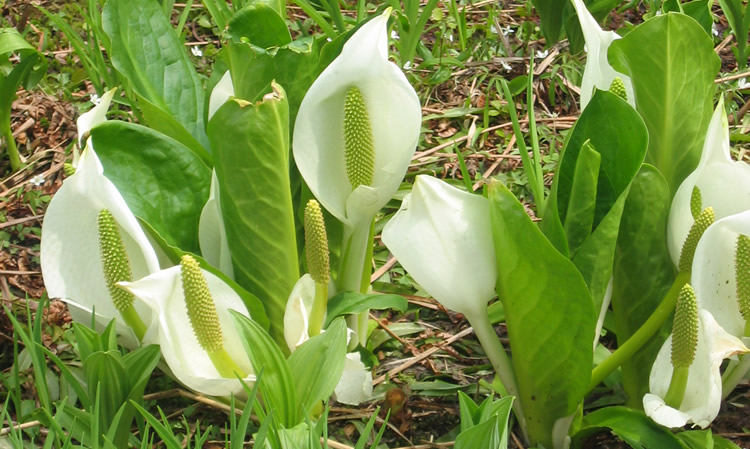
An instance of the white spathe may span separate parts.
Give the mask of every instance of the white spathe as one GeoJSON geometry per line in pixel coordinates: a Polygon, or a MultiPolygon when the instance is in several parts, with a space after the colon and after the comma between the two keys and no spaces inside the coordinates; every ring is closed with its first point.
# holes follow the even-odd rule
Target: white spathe
{"type": "Polygon", "coordinates": [[[235,94],[230,71],[228,69],[219,81],[214,87],[211,93],[209,100],[208,118],[210,120],[218,109],[235,94]]]}
{"type": "MultiPolygon", "coordinates": [[[[124,282],[118,284],[133,294],[151,308],[158,323],[158,331],[157,342],[160,346],[163,358],[176,378],[187,387],[202,394],[226,397],[232,394],[236,396],[245,396],[244,389],[238,379],[222,377],[213,364],[208,354],[200,345],[191,325],[186,308],[181,278],[181,268],[179,265],[158,272],[134,282],[124,282]]],[[[214,302],[222,331],[224,348],[239,368],[249,374],[243,380],[249,382],[255,381],[251,364],[242,343],[242,338],[234,325],[230,309],[249,316],[242,300],[232,288],[219,278],[206,270],[201,269],[214,302]]]]}
{"type": "Polygon", "coordinates": [[[373,391],[372,376],[371,372],[365,366],[361,360],[360,354],[355,352],[346,354],[344,370],[340,379],[334,390],[337,401],[344,404],[356,406],[370,399],[373,391]]]}
{"type": "Polygon", "coordinates": [[[417,283],[445,307],[472,317],[486,312],[487,302],[494,297],[497,273],[488,200],[482,196],[468,193],[451,186],[445,182],[426,175],[418,175],[412,192],[404,198],[400,209],[386,225],[382,234],[383,242],[417,283]]]}
{"type": "MultiPolygon", "coordinates": [[[[691,211],[690,202],[694,186],[700,190],[703,208],[712,207],[717,220],[750,209],[750,165],[740,161],[734,161],[731,157],[728,124],[722,98],[716,107],[709,125],[698,167],[682,182],[675,195],[670,209],[668,229],[668,248],[673,261],[677,266],[685,239],[694,222],[691,211]]],[[[697,263],[699,259],[697,253],[694,259],[697,263]]]]}
{"type": "Polygon", "coordinates": [[[735,259],[737,240],[740,234],[750,236],[750,209],[743,212],[725,217],[717,221],[706,230],[698,244],[695,254],[691,275],[691,282],[697,297],[698,306],[709,311],[714,317],[720,326],[730,334],[740,338],[744,337],[745,321],[740,312],[736,289],[737,285],[735,265],[735,259]]]}
{"type": "Polygon", "coordinates": [[[293,155],[299,171],[315,196],[328,211],[349,227],[361,226],[364,221],[367,227],[377,211],[386,204],[398,189],[417,145],[421,126],[421,106],[415,91],[399,68],[388,59],[387,11],[364,25],[346,42],[339,56],[325,69],[308,90],[301,104],[295,123],[293,138],[293,155]],[[347,93],[351,87],[358,87],[364,98],[370,119],[374,143],[374,178],[371,186],[361,185],[353,191],[347,176],[344,147],[344,105],[347,93]]]}
{"type": "Polygon", "coordinates": [[[668,390],[673,370],[671,359],[672,336],[668,337],[658,354],[651,371],[649,383],[650,393],[645,395],[643,399],[644,410],[649,417],[659,424],[672,428],[681,427],[690,423],[705,429],[713,421],[719,412],[722,395],[722,383],[720,368],[723,359],[748,351],[742,341],[724,331],[708,310],[699,309],[699,320],[698,341],[695,358],[690,368],[684,398],[678,410],[666,405],[663,399],[668,390]]]}
{"type": "Polygon", "coordinates": [[[290,295],[286,306],[284,318],[284,336],[290,352],[294,352],[295,349],[310,338],[308,332],[309,318],[312,311],[315,295],[315,291],[316,285],[310,274],[305,274],[296,283],[290,295]]]}
{"type": "Polygon", "coordinates": [[[218,180],[215,169],[213,169],[209,197],[201,212],[199,224],[199,243],[202,255],[207,262],[216,267],[230,279],[234,280],[234,276],[233,265],[227,239],[225,227],[221,212],[220,193],[218,180]]]}
{"type": "MultiPolygon", "coordinates": [[[[114,184],[104,176],[102,166],[92,147],[88,145],[82,154],[76,173],[66,180],[50,203],[42,225],[41,266],[45,285],[49,298],[60,298],[67,303],[74,319],[88,325],[91,321],[92,310],[96,311],[97,326],[106,326],[111,319],[117,318],[117,332],[124,346],[131,348],[138,346],[138,341],[132,331],[124,322],[112,302],[104,276],[100,251],[98,227],[98,215],[102,209],[107,209],[112,215],[118,226],[132,270],[134,280],[160,270],[157,256],[143,231],[114,184]]],[[[147,328],[152,321],[150,310],[136,300],[135,307],[147,328]]]]}
{"type": "Polygon", "coordinates": [[[594,94],[594,88],[602,90],[609,90],[614,79],[619,77],[623,82],[627,96],[627,102],[635,108],[635,100],[633,87],[630,78],[626,75],[616,71],[608,62],[607,52],[612,42],[621,37],[613,31],[604,31],[587,9],[583,0],[572,0],[575,9],[584,35],[587,58],[581,85],[581,109],[584,109],[594,94]]]}
{"type": "Polygon", "coordinates": [[[115,92],[118,88],[113,88],[103,94],[99,103],[95,105],[92,109],[83,114],[77,119],[76,124],[78,136],[77,146],[74,146],[73,155],[72,166],[78,168],[80,157],[79,148],[92,145],[90,137],[83,142],[84,137],[89,133],[92,128],[99,124],[107,121],[106,114],[108,110],[115,92]]]}

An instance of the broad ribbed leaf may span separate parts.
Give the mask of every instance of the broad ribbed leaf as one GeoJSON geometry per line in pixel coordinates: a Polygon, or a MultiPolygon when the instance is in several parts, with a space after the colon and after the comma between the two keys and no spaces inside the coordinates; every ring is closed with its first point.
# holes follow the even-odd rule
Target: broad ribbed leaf
{"type": "MultiPolygon", "coordinates": [[[[661,174],[652,166],[644,164],[632,184],[625,206],[619,232],[613,277],[612,306],[618,343],[623,344],[647,319],[665,296],[675,276],[675,270],[667,249],[666,228],[670,200],[669,187],[661,174]]],[[[637,408],[642,407],[642,397],[647,392],[651,366],[666,335],[657,335],[633,357],[622,364],[623,386],[629,398],[629,406],[637,408]]]]}
{"type": "Polygon", "coordinates": [[[590,376],[593,357],[593,342],[596,319],[593,302],[584,279],[570,260],[558,252],[526,214],[524,208],[507,188],[499,182],[493,182],[490,187],[490,210],[498,271],[497,293],[504,305],[521,405],[525,414],[531,440],[552,448],[552,430],[556,420],[573,414],[583,399],[590,376]]]}
{"type": "Polygon", "coordinates": [[[286,348],[282,327],[284,313],[288,297],[299,277],[296,237],[289,178],[289,122],[286,95],[279,85],[274,85],[274,92],[265,96],[262,101],[255,103],[238,100],[229,101],[217,111],[209,124],[209,136],[214,150],[215,168],[219,180],[222,211],[237,282],[262,301],[271,324],[270,333],[282,348],[286,348]]]}
{"type": "MultiPolygon", "coordinates": [[[[205,96],[201,82],[190,60],[182,43],[158,2],[151,0],[108,0],[105,4],[102,13],[102,27],[111,40],[110,56],[115,67],[131,84],[136,93],[167,113],[173,115],[177,120],[201,145],[208,148],[208,140],[205,133],[204,112],[204,104],[205,96]]],[[[158,127],[159,123],[154,121],[153,126],[158,127]]]]}
{"type": "Polygon", "coordinates": [[[83,362],[90,398],[94,398],[99,387],[99,405],[98,412],[102,425],[108,425],[127,398],[130,391],[130,382],[128,378],[128,374],[120,353],[115,350],[95,352],[88,356],[83,362]]]}
{"type": "Polygon", "coordinates": [[[695,20],[683,14],[668,13],[641,24],[623,38],[613,42],[609,51],[609,59],[614,69],[629,76],[633,84],[637,109],[648,127],[649,145],[646,161],[656,167],[665,177],[673,194],[681,182],[698,164],[705,134],[713,109],[714,80],[720,67],[720,61],[713,48],[712,40],[695,20]]]}
{"type": "Polygon", "coordinates": [[[403,296],[392,294],[364,294],[356,292],[343,292],[338,294],[329,300],[327,306],[327,311],[326,326],[337,316],[352,314],[357,314],[372,309],[381,310],[390,309],[394,309],[404,313],[408,306],[407,300],[403,296]]]}
{"type": "Polygon", "coordinates": [[[105,176],[114,183],[133,213],[151,225],[169,244],[190,252],[199,253],[198,226],[201,210],[208,197],[211,171],[191,150],[171,138],[143,126],[119,121],[108,121],[90,130],[93,142],[104,169],[105,176]]]}

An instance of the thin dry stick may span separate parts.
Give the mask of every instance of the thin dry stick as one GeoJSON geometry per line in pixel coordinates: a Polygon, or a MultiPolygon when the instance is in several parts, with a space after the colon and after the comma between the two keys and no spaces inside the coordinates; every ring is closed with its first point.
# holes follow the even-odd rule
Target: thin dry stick
{"type": "Polygon", "coordinates": [[[375,271],[371,276],[370,283],[373,283],[394,266],[396,262],[396,257],[391,256],[384,265],[375,271]]]}
{"type": "Polygon", "coordinates": [[[406,361],[401,365],[389,371],[384,375],[380,376],[373,381],[373,387],[383,382],[387,379],[410,367],[456,341],[468,335],[473,332],[473,327],[469,327],[451,337],[441,344],[433,347],[423,352],[418,356],[410,359],[406,361]]]}
{"type": "Polygon", "coordinates": [[[17,224],[23,223],[29,221],[36,220],[44,216],[44,214],[38,214],[40,215],[35,215],[16,219],[8,221],[4,223],[0,223],[0,229],[13,226],[17,224]]]}
{"type": "Polygon", "coordinates": [[[8,427],[0,429],[0,436],[4,436],[9,434],[13,430],[19,431],[27,428],[34,427],[41,425],[40,421],[37,420],[15,425],[8,427]]]}

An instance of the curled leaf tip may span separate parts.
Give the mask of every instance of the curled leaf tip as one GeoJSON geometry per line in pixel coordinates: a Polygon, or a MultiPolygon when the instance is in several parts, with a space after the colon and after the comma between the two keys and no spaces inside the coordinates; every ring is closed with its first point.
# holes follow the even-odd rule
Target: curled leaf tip
{"type": "Polygon", "coordinates": [[[737,241],[735,260],[736,284],[737,295],[740,311],[743,317],[746,321],[750,321],[750,237],[744,234],[739,234],[737,241]]]}
{"type": "Polygon", "coordinates": [[[698,340],[698,311],[696,295],[692,287],[688,283],[681,288],[675,310],[675,315],[673,324],[672,343],[672,351],[671,353],[672,363],[675,368],[687,368],[692,364],[695,356],[698,340]]]}
{"type": "Polygon", "coordinates": [[[181,278],[187,312],[193,330],[201,347],[209,353],[217,352],[223,348],[222,332],[216,308],[205,278],[197,261],[191,255],[183,255],[181,259],[181,278]]]}
{"type": "Polygon", "coordinates": [[[132,281],[132,272],[125,248],[117,225],[111,213],[106,209],[101,209],[97,220],[99,239],[100,253],[105,281],[113,303],[116,309],[121,312],[131,307],[134,301],[133,295],[125,290],[120,288],[116,284],[122,281],[132,281]]]}
{"type": "Polygon", "coordinates": [[[627,102],[627,94],[625,85],[623,80],[619,77],[615,77],[610,86],[609,91],[627,102]]]}
{"type": "Polygon", "coordinates": [[[319,204],[316,200],[312,199],[306,205],[304,216],[305,245],[308,269],[313,280],[318,284],[328,284],[330,275],[328,243],[323,215],[319,204]]]}
{"type": "Polygon", "coordinates": [[[349,181],[353,190],[361,185],[372,186],[374,173],[374,139],[370,119],[364,98],[359,88],[353,86],[347,91],[344,108],[344,135],[346,168],[349,181]]]}
{"type": "Polygon", "coordinates": [[[692,268],[693,260],[696,248],[701,237],[706,230],[715,220],[715,213],[712,207],[707,207],[698,215],[689,231],[681,250],[678,268],[680,272],[690,272],[692,268]]]}
{"type": "Polygon", "coordinates": [[[696,186],[694,186],[692,192],[691,191],[690,206],[691,212],[694,220],[697,220],[702,210],[702,199],[700,189],[696,186]]]}

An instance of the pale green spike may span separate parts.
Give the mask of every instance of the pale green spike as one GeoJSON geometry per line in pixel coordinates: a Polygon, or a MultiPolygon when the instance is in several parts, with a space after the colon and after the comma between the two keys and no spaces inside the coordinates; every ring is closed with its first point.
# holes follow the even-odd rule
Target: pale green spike
{"type": "Polygon", "coordinates": [[[737,243],[735,259],[736,288],[740,311],[743,317],[746,321],[750,322],[750,237],[741,233],[737,238],[737,243]]]}
{"type": "Polygon", "coordinates": [[[308,270],[313,280],[318,284],[328,284],[330,275],[328,243],[323,215],[319,204],[316,200],[312,199],[306,205],[304,217],[305,243],[308,270]]]}
{"type": "Polygon", "coordinates": [[[106,209],[102,209],[98,216],[98,226],[100,253],[105,281],[113,303],[116,309],[121,313],[131,307],[134,301],[134,295],[116,286],[116,283],[123,281],[132,281],[132,272],[125,248],[117,225],[111,213],[106,209]]]}
{"type": "Polygon", "coordinates": [[[688,283],[682,287],[679,294],[675,310],[672,335],[672,349],[671,353],[672,363],[675,368],[686,368],[690,366],[695,358],[695,354],[698,341],[698,309],[696,296],[692,287],[688,283]]]}
{"type": "Polygon", "coordinates": [[[183,255],[181,259],[181,270],[182,284],[188,316],[190,320],[191,325],[201,347],[209,353],[220,351],[223,347],[223,338],[218,316],[214,302],[203,274],[197,261],[191,255],[183,255]]]}
{"type": "Polygon", "coordinates": [[[624,83],[622,79],[617,76],[612,82],[610,86],[609,91],[627,102],[627,94],[624,83]]]}
{"type": "Polygon", "coordinates": [[[689,232],[682,247],[678,267],[680,272],[690,272],[692,267],[693,260],[696,248],[699,241],[705,231],[715,220],[715,215],[714,211],[711,207],[707,207],[699,214],[689,232]]]}
{"type": "Polygon", "coordinates": [[[692,217],[696,221],[702,210],[702,199],[700,189],[695,185],[691,193],[690,205],[692,217]]]}
{"type": "Polygon", "coordinates": [[[63,170],[66,177],[69,177],[75,174],[76,168],[70,163],[66,162],[63,166],[63,170]]]}
{"type": "Polygon", "coordinates": [[[358,87],[351,87],[347,92],[344,108],[344,128],[345,160],[348,179],[354,190],[361,185],[369,186],[373,183],[374,169],[374,139],[371,124],[364,97],[358,87]]]}

